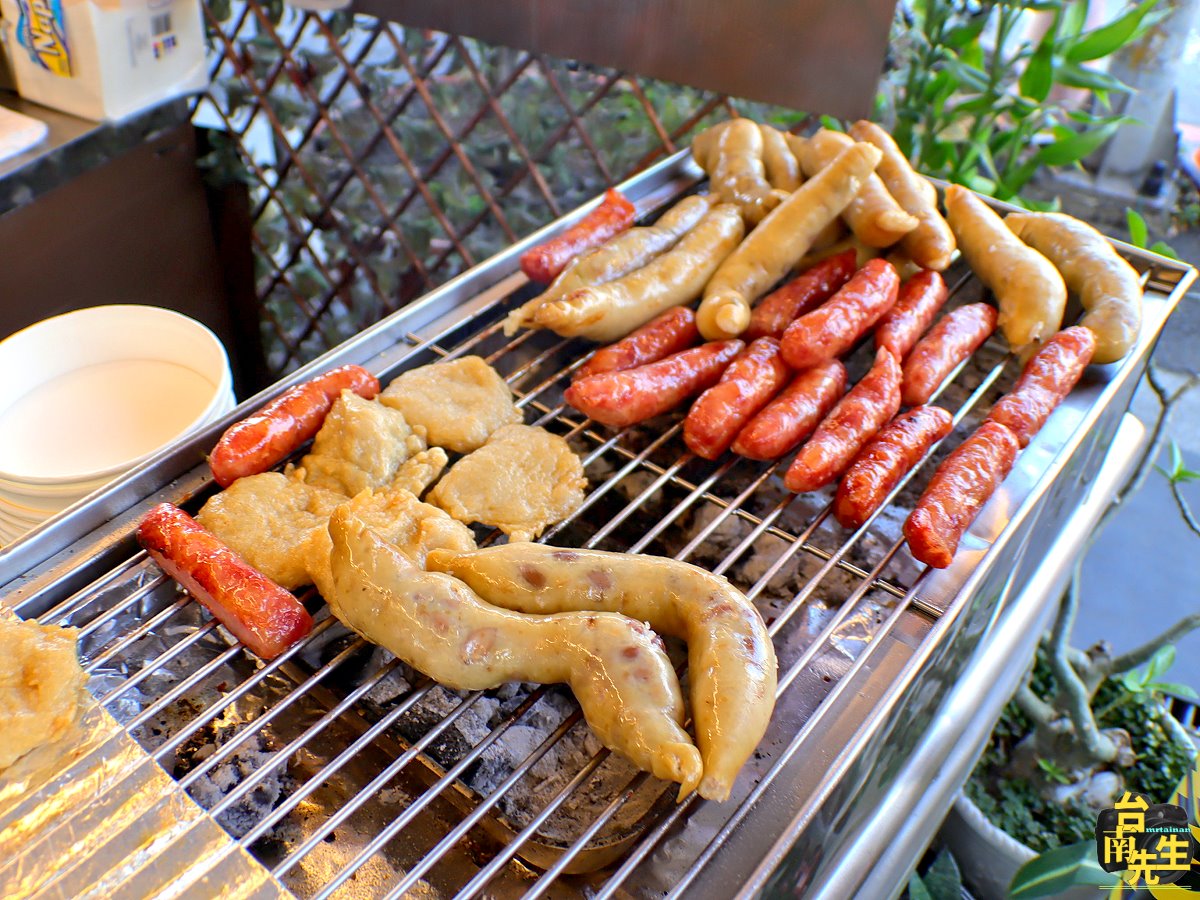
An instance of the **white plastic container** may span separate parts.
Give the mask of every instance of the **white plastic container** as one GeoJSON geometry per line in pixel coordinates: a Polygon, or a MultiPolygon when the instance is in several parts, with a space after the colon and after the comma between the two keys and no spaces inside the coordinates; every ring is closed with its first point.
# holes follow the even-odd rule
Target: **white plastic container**
{"type": "Polygon", "coordinates": [[[118,119],[167,98],[203,89],[207,79],[203,22],[198,0],[0,0],[5,46],[19,93],[25,98],[88,119],[118,119]]]}
{"type": "Polygon", "coordinates": [[[218,338],[201,323],[174,311],[149,306],[117,305],[88,308],[44,320],[0,342],[0,382],[7,386],[0,400],[0,542],[16,528],[27,530],[93,492],[175,440],[221,417],[235,405],[227,353],[218,338]]]}

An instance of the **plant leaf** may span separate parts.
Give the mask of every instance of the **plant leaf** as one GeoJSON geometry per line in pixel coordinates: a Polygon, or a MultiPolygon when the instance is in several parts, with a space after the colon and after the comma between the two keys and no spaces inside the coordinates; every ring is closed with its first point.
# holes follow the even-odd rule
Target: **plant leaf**
{"type": "MultiPolygon", "coordinates": [[[[1040,103],[1046,99],[1054,81],[1053,43],[1044,38],[1030,58],[1018,81],[1018,86],[1021,94],[1040,103]]],[[[1048,31],[1047,38],[1053,33],[1048,31]]]]}
{"type": "Polygon", "coordinates": [[[1147,669],[1147,682],[1151,682],[1170,669],[1176,658],[1176,647],[1172,644],[1166,644],[1156,650],[1149,661],[1147,669]]]}
{"type": "Polygon", "coordinates": [[[1085,33],[1066,50],[1065,57],[1070,62],[1081,62],[1093,60],[1108,56],[1136,38],[1140,24],[1160,0],[1144,0],[1133,9],[1103,26],[1085,33]]]}
{"type": "Polygon", "coordinates": [[[1157,241],[1148,248],[1152,252],[1154,252],[1172,259],[1179,260],[1180,258],[1174,248],[1162,241],[1157,241]]]}
{"type": "Polygon", "coordinates": [[[976,15],[965,24],[954,27],[945,35],[944,42],[953,49],[960,50],[970,44],[978,38],[986,24],[987,15],[976,15]]]}
{"type": "Polygon", "coordinates": [[[932,895],[919,876],[915,872],[910,875],[907,887],[910,900],[933,900],[932,895]]]}
{"type": "Polygon", "coordinates": [[[1110,874],[1101,869],[1095,858],[1095,839],[1089,839],[1077,843],[1056,848],[1041,854],[1023,865],[1017,872],[1009,888],[1009,900],[1030,900],[1034,898],[1058,896],[1068,887],[1079,885],[1111,887],[1119,880],[1116,874],[1110,874]]]}
{"type": "Polygon", "coordinates": [[[1080,64],[1068,61],[1063,61],[1055,68],[1055,76],[1057,81],[1064,86],[1087,89],[1095,91],[1114,91],[1127,94],[1131,88],[1118,79],[1106,73],[1086,67],[1080,64]]]}
{"type": "Polygon", "coordinates": [[[1135,210],[1131,208],[1126,208],[1126,215],[1127,226],[1130,233],[1130,243],[1139,248],[1146,248],[1148,239],[1148,228],[1143,216],[1135,210]]]}
{"type": "Polygon", "coordinates": [[[1075,38],[1081,33],[1086,21],[1089,3],[1085,2],[1071,2],[1064,8],[1063,19],[1060,29],[1061,34],[1067,39],[1075,38]]]}
{"type": "Polygon", "coordinates": [[[1147,686],[1155,692],[1172,694],[1186,699],[1193,700],[1200,697],[1195,690],[1186,684],[1171,682],[1153,682],[1147,686]]]}
{"type": "Polygon", "coordinates": [[[925,886],[934,900],[959,900],[962,896],[962,883],[961,874],[953,856],[948,850],[942,849],[927,870],[923,879],[925,886]]]}

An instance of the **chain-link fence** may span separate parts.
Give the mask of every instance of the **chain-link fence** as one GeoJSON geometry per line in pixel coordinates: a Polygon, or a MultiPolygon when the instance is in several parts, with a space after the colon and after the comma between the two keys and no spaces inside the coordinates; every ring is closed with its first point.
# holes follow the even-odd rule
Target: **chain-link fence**
{"type": "Polygon", "coordinates": [[[615,71],[344,12],[316,14],[269,3],[209,0],[206,9],[213,63],[211,88],[196,107],[196,122],[217,129],[206,164],[216,178],[243,177],[251,189],[257,303],[269,373],[276,378],[664,155],[686,145],[695,132],[722,118],[741,113],[786,127],[799,127],[803,114],[615,71]]]}

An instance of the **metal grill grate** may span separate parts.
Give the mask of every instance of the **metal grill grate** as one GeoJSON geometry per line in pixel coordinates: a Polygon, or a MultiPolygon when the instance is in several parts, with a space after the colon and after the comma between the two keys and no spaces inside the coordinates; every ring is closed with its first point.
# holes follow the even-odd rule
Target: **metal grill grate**
{"type": "Polygon", "coordinates": [[[694,132],[738,112],[792,127],[804,119],[800,114],[624,73],[488,45],[477,40],[395,25],[359,13],[314,14],[271,3],[210,1],[205,7],[213,53],[212,86],[196,107],[196,122],[220,129],[209,165],[248,181],[252,195],[257,298],[268,367],[272,377],[284,374],[626,177],[687,143],[694,132]]]}
{"type": "MultiPolygon", "coordinates": [[[[301,897],[502,894],[575,895],[586,885],[605,898],[625,889],[641,863],[707,805],[695,797],[675,807],[668,787],[621,764],[606,751],[565,755],[559,749],[572,738],[586,749],[586,725],[558,688],[453,694],[403,670],[329,618],[318,596],[304,598],[320,621],[310,637],[267,665],[253,661],[140,553],[44,614],[40,621],[77,625],[93,693],[217,821],[301,897]],[[532,794],[526,819],[513,819],[512,796],[540,778],[545,791],[532,794]],[[547,826],[579,806],[585,825],[564,839],[547,826]],[[510,759],[487,789],[480,787],[478,772],[501,749],[510,759]],[[547,760],[564,769],[556,779],[544,777],[547,760]]],[[[714,830],[690,850],[696,857],[674,889],[683,891],[780,770],[801,749],[837,694],[905,616],[931,624],[943,611],[919,597],[920,572],[899,541],[898,524],[934,462],[976,424],[1015,372],[1008,354],[991,342],[960,367],[937,400],[955,413],[957,431],[927,456],[876,519],[851,534],[833,524],[827,492],[793,496],[780,486],[781,466],[733,459],[711,463],[694,458],[682,444],[678,416],[611,434],[562,406],[561,393],[584,358],[583,344],[532,331],[507,340],[500,331],[503,314],[531,295],[523,276],[515,273],[474,299],[472,316],[433,333],[403,333],[383,376],[441,358],[478,353],[499,370],[518,393],[528,420],[565,435],[583,458],[592,488],[582,509],[542,538],[551,543],[664,554],[695,562],[731,578],[763,611],[780,660],[779,703],[771,729],[714,830]]],[[[952,273],[950,306],[979,299],[980,285],[962,270],[952,273]]],[[[870,365],[866,347],[848,363],[855,378],[870,365]]]]}

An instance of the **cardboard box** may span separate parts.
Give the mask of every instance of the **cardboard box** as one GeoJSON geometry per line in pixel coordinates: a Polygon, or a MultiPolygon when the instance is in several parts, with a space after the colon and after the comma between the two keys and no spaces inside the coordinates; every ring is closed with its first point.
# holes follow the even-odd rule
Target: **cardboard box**
{"type": "Polygon", "coordinates": [[[24,98],[88,119],[118,119],[170,97],[203,89],[206,79],[204,27],[198,0],[0,0],[5,48],[19,92],[24,98]]]}

